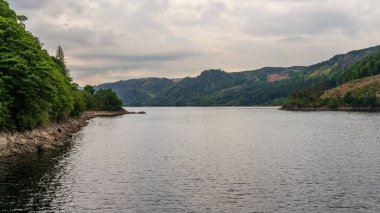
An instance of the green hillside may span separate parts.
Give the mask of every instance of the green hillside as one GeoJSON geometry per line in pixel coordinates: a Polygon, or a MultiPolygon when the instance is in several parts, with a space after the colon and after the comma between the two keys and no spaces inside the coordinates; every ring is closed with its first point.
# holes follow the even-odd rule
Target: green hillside
{"type": "Polygon", "coordinates": [[[334,88],[328,90],[324,87],[318,87],[310,89],[305,90],[297,93],[290,97],[286,104],[284,105],[283,109],[297,110],[301,110],[305,109],[309,110],[323,108],[332,109],[336,109],[340,107],[350,107],[355,110],[356,109],[360,109],[360,107],[366,110],[370,110],[376,107],[380,107],[380,74],[378,74],[373,76],[357,79],[334,88]]]}
{"type": "Polygon", "coordinates": [[[253,92],[256,90],[263,90],[278,81],[291,78],[298,74],[304,67],[291,67],[287,68],[275,67],[267,67],[258,70],[230,73],[220,70],[207,70],[201,73],[198,77],[192,78],[188,77],[180,80],[172,80],[164,78],[151,78],[135,79],[104,84],[99,85],[95,88],[109,88],[115,91],[123,101],[124,105],[131,106],[201,106],[224,105],[245,105],[260,104],[273,99],[270,94],[266,95],[261,92],[253,92]],[[252,94],[258,94],[257,101],[252,94]]]}
{"type": "Polygon", "coordinates": [[[342,69],[333,69],[330,74],[326,75],[324,79],[327,79],[316,86],[305,89],[294,94],[286,100],[285,108],[319,107],[326,107],[335,108],[341,106],[351,106],[355,107],[359,106],[364,107],[374,107],[379,105],[378,96],[379,88],[378,83],[380,71],[380,50],[377,50],[371,54],[365,56],[358,60],[354,63],[342,69]]]}
{"type": "Polygon", "coordinates": [[[150,105],[187,106],[225,106],[248,105],[261,104],[274,99],[270,96],[274,93],[264,93],[265,88],[269,87],[277,83],[274,81],[268,81],[268,77],[272,75],[284,75],[288,79],[298,74],[304,67],[277,68],[269,67],[253,71],[248,71],[232,73],[228,73],[221,70],[208,70],[201,73],[198,77],[192,78],[186,78],[171,87],[164,95],[152,100],[150,105]]]}
{"type": "Polygon", "coordinates": [[[359,98],[369,96],[373,98],[373,97],[380,98],[379,96],[380,92],[380,74],[378,74],[373,76],[357,79],[339,86],[335,88],[325,91],[321,97],[319,98],[324,99],[333,99],[346,98],[349,103],[347,104],[350,104],[354,102],[354,97],[359,98]]]}
{"type": "Polygon", "coordinates": [[[145,78],[143,79],[135,79],[120,81],[113,83],[107,83],[98,86],[94,88],[98,90],[101,89],[111,89],[116,92],[118,96],[123,102],[124,105],[129,106],[143,106],[148,104],[152,99],[162,95],[172,86],[176,83],[171,80],[163,78],[145,78]]]}
{"type": "Polygon", "coordinates": [[[337,55],[326,61],[313,65],[305,67],[299,66],[284,68],[280,67],[268,67],[256,70],[239,72],[228,73],[222,70],[216,69],[203,71],[199,76],[192,78],[188,77],[178,81],[173,81],[168,79],[156,78],[141,79],[124,81],[100,85],[99,88],[112,88],[123,101],[125,105],[136,106],[239,106],[283,104],[286,98],[297,92],[307,89],[322,85],[326,89],[335,87],[352,79],[367,76],[376,68],[380,66],[375,60],[371,60],[379,54],[380,46],[376,46],[364,49],[352,51],[345,54],[337,55]]]}

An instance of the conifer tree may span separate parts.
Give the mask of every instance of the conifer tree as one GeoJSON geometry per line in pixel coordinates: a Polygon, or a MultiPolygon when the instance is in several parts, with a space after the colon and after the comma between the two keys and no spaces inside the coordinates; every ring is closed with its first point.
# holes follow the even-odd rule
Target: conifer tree
{"type": "Polygon", "coordinates": [[[56,56],[54,57],[52,57],[59,67],[62,73],[71,81],[72,81],[72,79],[70,75],[70,70],[67,68],[64,54],[63,49],[61,46],[62,45],[59,45],[56,51],[56,56]]]}
{"type": "Polygon", "coordinates": [[[60,62],[64,64],[65,64],[64,53],[62,47],[59,45],[56,52],[56,59],[60,62]]]}

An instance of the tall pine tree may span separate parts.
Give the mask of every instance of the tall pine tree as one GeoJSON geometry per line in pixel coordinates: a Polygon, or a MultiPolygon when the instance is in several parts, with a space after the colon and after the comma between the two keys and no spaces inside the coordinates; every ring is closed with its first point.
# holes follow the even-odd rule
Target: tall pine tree
{"type": "Polygon", "coordinates": [[[59,67],[60,71],[71,81],[72,81],[72,77],[70,75],[70,71],[67,67],[66,65],[65,58],[63,50],[63,48],[59,45],[56,51],[56,56],[51,58],[53,58],[53,59],[59,67]]]}

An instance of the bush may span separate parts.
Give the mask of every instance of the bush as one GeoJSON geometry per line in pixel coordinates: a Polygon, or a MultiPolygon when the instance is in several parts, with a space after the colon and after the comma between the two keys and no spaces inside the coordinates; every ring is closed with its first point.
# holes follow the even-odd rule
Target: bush
{"type": "Polygon", "coordinates": [[[108,90],[100,90],[96,92],[94,97],[95,109],[98,110],[114,111],[121,110],[122,108],[122,102],[117,96],[111,89],[106,89],[108,90]]]}
{"type": "Polygon", "coordinates": [[[78,90],[74,90],[72,93],[74,103],[73,107],[74,107],[72,111],[71,112],[70,116],[75,117],[77,117],[81,115],[81,114],[85,109],[85,102],[82,95],[82,92],[78,90]]]}

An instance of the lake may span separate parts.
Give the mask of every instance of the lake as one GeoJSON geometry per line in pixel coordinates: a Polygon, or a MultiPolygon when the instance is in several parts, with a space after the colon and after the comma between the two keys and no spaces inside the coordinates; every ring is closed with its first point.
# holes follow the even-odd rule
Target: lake
{"type": "Polygon", "coordinates": [[[63,147],[54,151],[19,156],[0,160],[0,210],[36,211],[59,211],[136,212],[380,212],[380,113],[344,112],[293,112],[281,111],[276,108],[215,108],[209,108],[126,108],[133,111],[146,111],[147,115],[127,115],[109,118],[98,118],[91,120],[88,126],[78,133],[63,147]]]}

